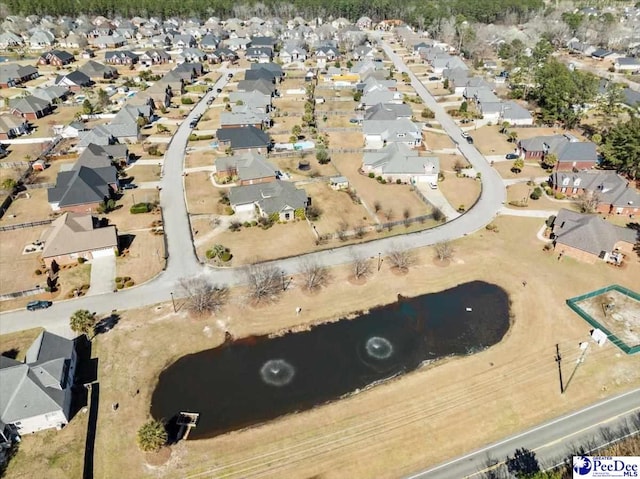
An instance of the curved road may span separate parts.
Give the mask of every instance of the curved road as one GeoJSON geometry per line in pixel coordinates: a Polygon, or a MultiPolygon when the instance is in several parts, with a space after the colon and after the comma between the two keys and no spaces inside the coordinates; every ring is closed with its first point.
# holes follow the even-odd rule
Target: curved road
{"type": "Polygon", "coordinates": [[[410,476],[405,479],[456,479],[473,477],[482,478],[482,473],[487,471],[489,457],[493,459],[496,465],[502,464],[508,456],[513,456],[515,449],[524,448],[534,451],[542,468],[550,468],[560,465],[567,456],[573,452],[575,446],[594,443],[598,446],[605,445],[607,440],[611,441],[612,437],[599,437],[598,430],[606,427],[613,431],[620,426],[628,425],[630,430],[627,434],[638,434],[640,427],[640,389],[636,389],[608,399],[552,420],[437,466],[410,476]]]}
{"type": "MultiPolygon", "coordinates": [[[[76,309],[87,309],[105,315],[115,309],[123,310],[142,307],[170,300],[172,291],[179,295],[176,283],[180,278],[203,274],[208,275],[215,283],[231,285],[241,283],[243,279],[236,269],[211,269],[200,264],[195,255],[187,211],[182,174],[185,150],[190,132],[189,123],[198,113],[205,114],[207,99],[215,97],[217,88],[222,88],[227,81],[226,69],[220,69],[222,75],[211,91],[198,103],[176,131],[165,154],[160,201],[163,211],[168,248],[168,257],[166,270],[152,280],[140,286],[114,293],[85,297],[67,301],[56,302],[50,309],[33,312],[22,310],[1,314],[0,319],[0,334],[36,327],[44,327],[56,333],[71,336],[67,320],[76,309]]],[[[478,202],[463,215],[441,226],[424,231],[376,240],[356,245],[315,252],[304,255],[270,262],[288,275],[297,273],[303,261],[311,260],[328,267],[352,262],[354,253],[367,257],[376,257],[395,247],[416,248],[456,239],[481,229],[498,214],[506,199],[506,191],[501,178],[474,146],[467,143],[461,135],[460,129],[418,79],[386,44],[380,43],[399,71],[407,71],[413,87],[426,105],[435,113],[435,118],[458,145],[461,152],[481,175],[482,183],[482,192],[478,202]]]]}

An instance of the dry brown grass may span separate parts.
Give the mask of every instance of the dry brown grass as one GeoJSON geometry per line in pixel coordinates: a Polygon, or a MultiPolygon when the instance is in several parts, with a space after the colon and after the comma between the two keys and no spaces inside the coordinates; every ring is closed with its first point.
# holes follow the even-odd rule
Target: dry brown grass
{"type": "Polygon", "coordinates": [[[312,204],[319,207],[323,212],[319,220],[314,223],[317,229],[320,234],[331,233],[337,231],[341,223],[344,222],[349,225],[347,229],[352,229],[358,225],[368,225],[373,223],[366,210],[362,205],[358,205],[354,203],[346,192],[333,190],[328,184],[323,182],[305,185],[304,188],[308,195],[312,200],[312,204]]]}
{"type": "Polygon", "coordinates": [[[66,106],[62,107],[57,107],[53,113],[42,118],[29,122],[37,128],[35,132],[30,136],[39,138],[44,137],[50,137],[54,136],[51,127],[54,125],[66,125],[73,121],[77,113],[81,112],[81,106],[66,106]]]}
{"type": "Polygon", "coordinates": [[[285,172],[290,173],[293,181],[307,179],[314,176],[331,176],[336,175],[339,173],[332,161],[322,166],[318,161],[317,161],[314,154],[309,153],[304,155],[304,159],[309,161],[310,165],[310,170],[301,170],[298,168],[301,157],[299,155],[288,157],[279,157],[274,156],[268,159],[279,170],[285,172]]]}
{"type": "Polygon", "coordinates": [[[219,188],[214,187],[210,179],[210,172],[198,172],[190,173],[184,177],[187,202],[187,209],[190,214],[213,214],[218,212],[219,188]]]}
{"type": "MultiPolygon", "coordinates": [[[[508,137],[506,135],[499,132],[500,126],[484,126],[468,133],[473,137],[475,147],[484,155],[505,155],[513,152],[516,145],[507,141],[508,137]]],[[[517,131],[519,132],[525,129],[522,129],[517,131]]]]}
{"type": "Polygon", "coordinates": [[[536,162],[530,161],[526,162],[524,167],[520,173],[511,172],[514,162],[513,160],[503,161],[494,163],[494,168],[504,179],[528,179],[532,177],[541,177],[550,175],[536,162]]]}
{"type": "Polygon", "coordinates": [[[27,228],[0,232],[0,272],[0,292],[4,294],[33,288],[38,283],[43,284],[45,277],[41,276],[37,276],[33,273],[40,265],[40,255],[37,253],[22,254],[23,248],[34,241],[40,239],[47,227],[42,225],[41,227],[27,228]]]}
{"type": "Polygon", "coordinates": [[[154,277],[161,272],[165,265],[164,252],[164,243],[163,236],[154,234],[150,231],[139,231],[134,234],[135,237],[129,247],[126,255],[118,257],[116,261],[116,276],[124,277],[129,276],[138,285],[143,283],[154,277]]]}
{"type": "Polygon", "coordinates": [[[18,198],[14,200],[4,215],[0,220],[0,225],[4,226],[14,224],[24,223],[42,220],[49,219],[52,213],[51,207],[48,205],[47,189],[33,189],[26,192],[22,192],[18,198]],[[27,199],[27,193],[29,196],[27,199]]]}
{"type": "Polygon", "coordinates": [[[216,158],[223,155],[212,149],[208,150],[198,150],[187,153],[185,160],[185,168],[193,168],[207,166],[212,166],[215,162],[216,158]]]}
{"type": "Polygon", "coordinates": [[[433,150],[448,149],[456,147],[448,135],[444,134],[440,134],[427,131],[423,133],[423,140],[426,146],[429,150],[433,150]]]}
{"type": "Polygon", "coordinates": [[[116,225],[119,233],[141,229],[148,228],[153,221],[160,219],[160,214],[158,210],[149,213],[135,214],[130,214],[130,207],[134,204],[145,202],[152,203],[159,201],[159,194],[157,190],[147,189],[135,189],[133,190],[125,190],[122,197],[117,203],[119,208],[105,215],[109,220],[110,224],[116,225]]]}
{"type": "Polygon", "coordinates": [[[481,191],[481,182],[475,179],[464,177],[457,177],[455,173],[444,172],[445,180],[438,183],[439,188],[454,209],[463,206],[467,209],[471,207],[477,200],[481,191]]]}
{"type": "MultiPolygon", "coordinates": [[[[510,293],[514,323],[504,341],[488,350],[468,357],[445,360],[343,400],[271,421],[261,426],[207,440],[183,443],[172,448],[172,460],[152,474],[161,477],[183,477],[208,470],[207,476],[246,477],[257,474],[267,477],[394,477],[405,475],[611,394],[638,386],[640,375],[635,359],[624,355],[611,345],[592,351],[575,378],[563,401],[558,400],[557,370],[553,361],[557,342],[568,365],[578,357],[577,342],[587,339],[589,326],[564,305],[564,299],[612,282],[632,286],[640,281],[640,268],[636,261],[623,271],[602,264],[587,265],[569,260],[558,263],[553,255],[545,254],[535,236],[540,220],[502,217],[496,220],[500,233],[483,232],[455,242],[454,262],[444,270],[432,264],[433,249],[420,250],[418,264],[405,276],[395,276],[385,266],[362,286],[347,283],[348,268],[334,268],[330,285],[316,296],[301,296],[293,287],[276,303],[256,310],[247,306],[240,291],[234,291],[232,302],[218,317],[196,320],[172,311],[170,302],[147,310],[125,312],[115,330],[95,340],[102,382],[95,466],[98,477],[120,477],[122,469],[132,478],[151,475],[135,445],[135,431],[147,419],[153,384],[161,370],[180,356],[219,345],[225,340],[216,320],[224,318],[225,328],[240,337],[292,328],[302,321],[310,323],[342,317],[348,312],[394,301],[398,291],[409,296],[440,290],[477,278],[500,285],[510,293]],[[565,284],[563,291],[548,289],[549,282],[565,284]],[[294,315],[295,306],[303,307],[304,317],[294,315]],[[109,410],[112,402],[121,404],[117,413],[109,410]],[[478,424],[470,435],[468,424],[478,424]],[[520,282],[525,279],[529,282],[525,289],[520,282]],[[138,361],[122,361],[135,356],[138,361]]],[[[41,455],[30,458],[34,469],[47,462],[41,455]]]]}
{"type": "Polygon", "coordinates": [[[0,355],[6,355],[10,352],[17,354],[14,359],[23,362],[26,356],[26,353],[29,347],[37,337],[45,328],[34,328],[8,334],[0,335],[0,355]]]}
{"type": "MultiPolygon", "coordinates": [[[[152,166],[148,165],[136,165],[126,170],[128,178],[132,178],[135,183],[160,181],[161,170],[161,166],[157,165],[152,166]]],[[[161,158],[159,162],[161,165],[161,158]]]]}
{"type": "MultiPolygon", "coordinates": [[[[554,210],[558,210],[562,208],[578,211],[577,203],[566,201],[560,202],[556,201],[552,201],[544,195],[539,199],[537,200],[528,199],[528,209],[554,210]]],[[[529,196],[535,187],[529,186],[525,182],[507,187],[507,201],[518,201],[529,197],[529,196]]]]}

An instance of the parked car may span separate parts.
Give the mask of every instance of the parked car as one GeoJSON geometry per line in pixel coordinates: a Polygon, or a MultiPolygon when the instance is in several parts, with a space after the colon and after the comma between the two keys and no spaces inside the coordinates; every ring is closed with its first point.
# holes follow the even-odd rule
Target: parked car
{"type": "Polygon", "coordinates": [[[222,93],[222,89],[220,88],[218,88],[217,91],[218,94],[222,93]]]}
{"type": "Polygon", "coordinates": [[[134,189],[138,187],[136,184],[132,183],[127,183],[123,185],[122,188],[123,189],[125,190],[134,189]]]}
{"type": "Polygon", "coordinates": [[[436,183],[430,182],[429,184],[430,188],[435,190],[436,189],[438,188],[436,183]]]}
{"type": "Polygon", "coordinates": [[[466,143],[472,144],[474,143],[473,139],[467,132],[463,132],[462,135],[462,137],[468,142],[466,143]]]}
{"type": "Polygon", "coordinates": [[[190,128],[195,128],[197,126],[198,122],[198,120],[196,119],[192,119],[189,124],[190,128]]]}
{"type": "Polygon", "coordinates": [[[359,120],[356,118],[351,118],[350,120],[349,118],[349,123],[356,124],[357,124],[359,120]]]}
{"type": "Polygon", "coordinates": [[[439,77],[435,76],[432,76],[427,79],[430,81],[435,81],[439,80],[439,77]]]}
{"type": "Polygon", "coordinates": [[[34,300],[36,301],[31,301],[27,304],[26,309],[30,311],[33,311],[41,309],[46,309],[53,305],[51,301],[39,300],[34,300]]]}
{"type": "Polygon", "coordinates": [[[519,158],[519,155],[515,153],[508,153],[505,158],[509,160],[514,160],[519,158]]]}
{"type": "Polygon", "coordinates": [[[229,79],[233,78],[233,73],[228,73],[227,78],[229,79]]]}
{"type": "Polygon", "coordinates": [[[210,98],[207,102],[207,105],[211,105],[214,101],[214,98],[210,98]]]}

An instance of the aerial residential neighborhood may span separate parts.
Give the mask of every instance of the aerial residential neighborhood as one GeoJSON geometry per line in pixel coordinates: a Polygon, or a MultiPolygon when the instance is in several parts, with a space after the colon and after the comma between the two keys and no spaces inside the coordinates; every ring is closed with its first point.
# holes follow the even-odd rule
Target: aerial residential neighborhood
{"type": "Polygon", "coordinates": [[[54,0],[48,5],[14,1],[0,9],[0,474],[9,477],[176,477],[370,478],[387,477],[567,477],[587,464],[572,462],[571,451],[600,456],[638,456],[640,381],[640,55],[640,6],[632,2],[550,3],[537,0],[453,3],[444,10],[438,1],[373,6],[360,1],[281,4],[151,2],[147,5],[70,5],[54,0]]]}

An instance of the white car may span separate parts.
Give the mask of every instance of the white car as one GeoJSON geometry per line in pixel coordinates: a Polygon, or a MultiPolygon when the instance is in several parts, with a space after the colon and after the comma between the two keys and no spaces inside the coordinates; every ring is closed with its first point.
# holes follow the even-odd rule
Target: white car
{"type": "Polygon", "coordinates": [[[433,182],[430,182],[429,184],[430,188],[435,190],[436,189],[438,188],[437,184],[433,182]]]}

